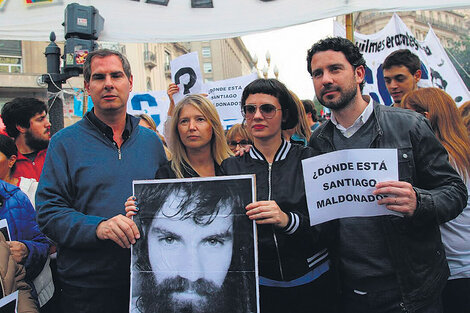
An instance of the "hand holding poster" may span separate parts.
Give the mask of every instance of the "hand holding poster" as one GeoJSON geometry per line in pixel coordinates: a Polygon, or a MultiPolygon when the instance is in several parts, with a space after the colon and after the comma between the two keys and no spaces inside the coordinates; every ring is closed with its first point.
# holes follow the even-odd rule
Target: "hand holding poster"
{"type": "Polygon", "coordinates": [[[229,312],[252,313],[259,312],[256,236],[256,225],[246,217],[245,206],[254,201],[255,190],[254,175],[240,175],[205,178],[172,179],[145,181],[134,181],[134,194],[139,202],[139,211],[134,220],[142,236],[131,249],[131,312],[229,312]]]}
{"type": "Polygon", "coordinates": [[[385,197],[384,195],[372,195],[378,182],[398,180],[398,161],[396,149],[352,149],[336,151],[304,160],[302,162],[308,207],[311,226],[338,218],[362,216],[372,216],[392,214],[401,216],[401,214],[389,210],[383,205],[378,205],[377,201],[385,197]]]}
{"type": "Polygon", "coordinates": [[[197,94],[202,92],[203,78],[200,70],[200,66],[197,52],[193,52],[181,56],[171,61],[170,64],[172,81],[179,86],[179,92],[173,95],[175,103],[179,102],[185,95],[190,94],[197,94]]]}

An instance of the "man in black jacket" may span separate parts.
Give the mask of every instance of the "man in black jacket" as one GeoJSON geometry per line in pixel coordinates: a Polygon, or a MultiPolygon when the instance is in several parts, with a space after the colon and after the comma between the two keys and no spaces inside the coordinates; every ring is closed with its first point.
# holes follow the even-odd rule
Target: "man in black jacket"
{"type": "Polygon", "coordinates": [[[392,215],[385,216],[344,218],[337,221],[337,233],[330,253],[339,271],[342,285],[341,312],[427,312],[442,312],[440,295],[449,273],[444,251],[440,238],[439,225],[456,217],[464,208],[467,197],[466,188],[459,176],[449,164],[446,151],[435,137],[428,122],[422,116],[406,110],[386,107],[374,102],[367,96],[362,95],[365,73],[365,61],[356,46],[346,39],[336,37],[319,41],[308,51],[307,66],[312,78],[317,97],[322,104],[331,109],[332,117],[315,131],[309,145],[321,154],[337,150],[357,148],[396,148],[398,153],[399,181],[378,182],[374,194],[390,195],[378,201],[390,210],[402,213],[403,217],[392,215]]]}

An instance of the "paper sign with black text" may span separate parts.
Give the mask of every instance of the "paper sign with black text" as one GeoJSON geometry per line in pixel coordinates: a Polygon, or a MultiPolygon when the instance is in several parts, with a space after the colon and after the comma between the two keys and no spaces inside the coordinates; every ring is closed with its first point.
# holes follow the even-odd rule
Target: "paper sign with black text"
{"type": "Polygon", "coordinates": [[[252,74],[220,81],[210,82],[206,83],[205,86],[208,97],[215,106],[222,122],[224,129],[228,129],[236,123],[242,123],[243,119],[241,112],[241,100],[243,89],[251,82],[258,78],[256,73],[252,73],[252,74]]]}
{"type": "Polygon", "coordinates": [[[388,210],[384,205],[378,205],[377,201],[385,195],[372,195],[378,182],[398,180],[398,158],[396,149],[350,149],[337,151],[306,159],[302,161],[307,201],[311,226],[335,219],[347,217],[374,216],[392,214],[401,216],[401,214],[388,210]]]}
{"type": "Polygon", "coordinates": [[[0,299],[0,313],[16,313],[17,311],[18,295],[18,291],[16,291],[0,299]]]}
{"type": "Polygon", "coordinates": [[[190,94],[198,94],[202,92],[203,84],[203,78],[200,70],[200,66],[197,52],[193,52],[181,56],[170,61],[170,65],[172,81],[179,86],[179,92],[173,95],[175,103],[181,100],[185,95],[190,94]]]}

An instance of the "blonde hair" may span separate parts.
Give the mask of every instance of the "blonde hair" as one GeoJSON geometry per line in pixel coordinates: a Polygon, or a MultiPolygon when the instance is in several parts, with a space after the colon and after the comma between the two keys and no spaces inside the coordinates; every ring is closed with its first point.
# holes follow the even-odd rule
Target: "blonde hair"
{"type": "Polygon", "coordinates": [[[232,126],[227,132],[226,136],[227,142],[234,140],[237,135],[243,139],[247,140],[248,141],[253,142],[253,138],[250,133],[246,130],[246,126],[243,124],[237,123],[232,126]]]}
{"type": "Polygon", "coordinates": [[[135,116],[145,121],[150,127],[150,129],[154,131],[155,132],[157,132],[157,127],[155,122],[149,115],[142,113],[144,114],[139,114],[135,116]]]}
{"type": "Polygon", "coordinates": [[[192,166],[187,155],[186,149],[181,140],[178,130],[179,117],[183,108],[187,105],[191,105],[198,109],[203,115],[212,128],[213,133],[211,141],[211,154],[214,161],[220,165],[222,161],[232,155],[232,153],[227,144],[223,128],[221,124],[219,116],[215,107],[206,97],[199,95],[188,95],[176,105],[170,127],[171,146],[170,147],[172,153],[171,162],[171,167],[173,171],[178,178],[183,178],[183,170],[187,164],[192,167],[192,166]]]}
{"type": "Polygon", "coordinates": [[[438,88],[423,88],[408,93],[404,96],[399,107],[405,108],[407,105],[417,112],[422,113],[427,112],[427,117],[436,136],[449,154],[451,161],[456,169],[460,172],[461,176],[465,179],[470,176],[470,140],[465,126],[455,103],[450,95],[438,88]]]}

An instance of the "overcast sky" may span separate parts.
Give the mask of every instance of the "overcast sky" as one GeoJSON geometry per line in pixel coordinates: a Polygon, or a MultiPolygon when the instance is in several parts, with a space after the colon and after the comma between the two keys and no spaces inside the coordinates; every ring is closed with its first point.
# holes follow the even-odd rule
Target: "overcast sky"
{"type": "Polygon", "coordinates": [[[310,76],[307,71],[306,58],[307,50],[319,39],[332,35],[333,31],[333,19],[327,19],[296,26],[289,27],[278,30],[260,33],[241,37],[252,56],[256,55],[258,58],[258,68],[261,70],[266,63],[265,56],[268,49],[271,55],[271,68],[269,74],[269,78],[274,77],[272,70],[275,64],[279,69],[279,79],[290,89],[298,95],[300,99],[312,99],[315,94],[310,76]]]}

